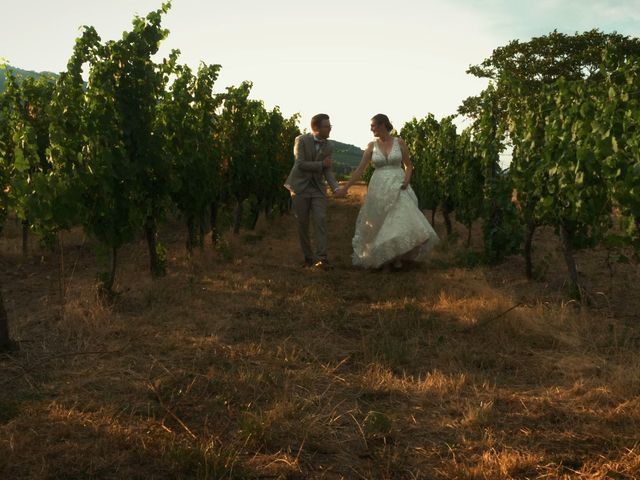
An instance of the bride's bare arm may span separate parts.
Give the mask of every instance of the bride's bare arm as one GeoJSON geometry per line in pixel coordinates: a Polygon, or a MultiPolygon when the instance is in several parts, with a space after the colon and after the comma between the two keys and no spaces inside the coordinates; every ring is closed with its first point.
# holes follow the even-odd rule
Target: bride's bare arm
{"type": "Polygon", "coordinates": [[[402,160],[404,167],[404,173],[405,177],[401,187],[404,190],[409,186],[412,174],[413,168],[409,153],[408,148],[404,140],[398,137],[398,142],[399,142],[402,154],[402,160]]]}
{"type": "Polygon", "coordinates": [[[345,189],[345,192],[356,182],[361,178],[364,172],[371,160],[373,148],[373,142],[370,142],[364,152],[360,163],[347,182],[343,188],[345,189]]]}

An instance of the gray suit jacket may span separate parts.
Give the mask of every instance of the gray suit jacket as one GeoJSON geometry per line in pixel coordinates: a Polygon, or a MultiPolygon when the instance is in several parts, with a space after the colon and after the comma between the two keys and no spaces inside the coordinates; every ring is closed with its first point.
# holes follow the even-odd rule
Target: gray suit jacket
{"type": "Polygon", "coordinates": [[[309,133],[298,136],[295,140],[294,149],[295,163],[285,183],[285,187],[289,189],[292,193],[301,194],[308,187],[316,188],[325,195],[326,184],[324,180],[325,177],[334,192],[339,187],[331,168],[323,168],[323,160],[327,157],[331,156],[333,148],[328,140],[322,144],[317,153],[313,135],[309,133]]]}

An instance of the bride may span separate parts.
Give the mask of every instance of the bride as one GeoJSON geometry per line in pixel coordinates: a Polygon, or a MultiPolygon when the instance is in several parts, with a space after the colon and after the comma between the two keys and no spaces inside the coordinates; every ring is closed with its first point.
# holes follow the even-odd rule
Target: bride
{"type": "Polygon", "coordinates": [[[385,114],[376,114],[371,121],[371,130],[376,139],[368,144],[361,161],[349,180],[335,196],[345,196],[349,188],[360,179],[369,162],[373,163],[374,171],[369,183],[365,201],[358,215],[352,244],[353,248],[352,261],[354,265],[369,268],[376,268],[391,265],[395,268],[401,268],[403,260],[423,261],[428,253],[439,241],[437,234],[418,207],[417,197],[410,185],[412,166],[406,144],[402,139],[391,135],[393,127],[385,114]]]}

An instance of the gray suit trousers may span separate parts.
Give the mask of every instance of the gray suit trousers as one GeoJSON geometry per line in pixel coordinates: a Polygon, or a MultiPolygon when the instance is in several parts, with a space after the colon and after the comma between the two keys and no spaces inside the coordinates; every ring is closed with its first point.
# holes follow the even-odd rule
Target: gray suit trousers
{"type": "Polygon", "coordinates": [[[293,203],[294,211],[297,219],[299,238],[300,244],[306,261],[327,260],[327,242],[326,213],[328,201],[326,197],[320,191],[309,194],[306,192],[293,196],[293,203]],[[314,233],[316,250],[315,256],[313,255],[309,232],[310,219],[313,220],[314,233]]]}

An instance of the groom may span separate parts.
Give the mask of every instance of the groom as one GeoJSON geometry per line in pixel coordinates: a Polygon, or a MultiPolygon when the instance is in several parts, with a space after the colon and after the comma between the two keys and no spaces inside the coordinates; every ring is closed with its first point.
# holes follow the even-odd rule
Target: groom
{"type": "Polygon", "coordinates": [[[328,141],[331,129],[330,117],[325,114],[318,114],[311,118],[311,133],[300,135],[295,139],[294,150],[295,163],[285,183],[285,187],[290,190],[292,197],[294,212],[298,222],[299,241],[304,255],[304,267],[315,266],[321,268],[330,269],[332,265],[328,262],[327,253],[326,212],[328,201],[326,193],[325,178],[335,196],[339,188],[332,171],[332,147],[328,141]],[[309,234],[310,217],[313,221],[316,247],[315,257],[312,252],[309,234]]]}

